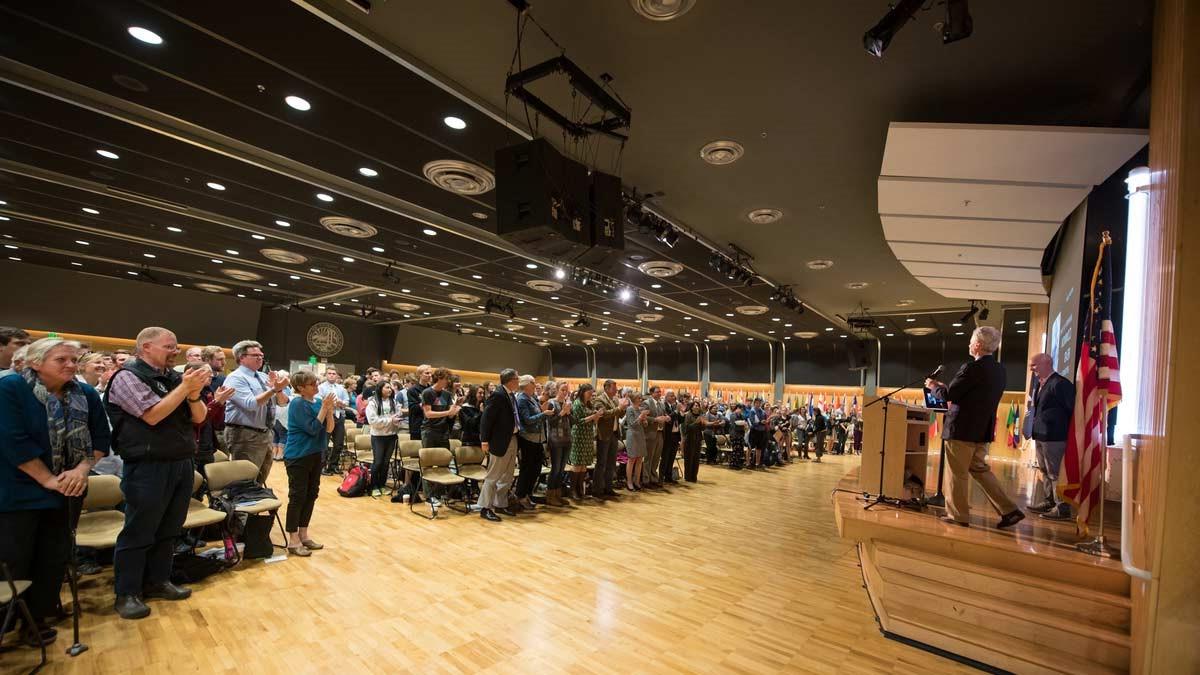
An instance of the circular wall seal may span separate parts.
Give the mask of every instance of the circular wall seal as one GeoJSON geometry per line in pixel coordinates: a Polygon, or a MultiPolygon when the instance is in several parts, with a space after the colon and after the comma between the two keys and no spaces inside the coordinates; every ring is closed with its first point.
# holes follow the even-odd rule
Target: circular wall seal
{"type": "Polygon", "coordinates": [[[306,338],[307,345],[314,355],[321,357],[331,357],[339,353],[344,346],[344,337],[342,331],[335,325],[329,322],[316,322],[309,327],[306,338]]]}

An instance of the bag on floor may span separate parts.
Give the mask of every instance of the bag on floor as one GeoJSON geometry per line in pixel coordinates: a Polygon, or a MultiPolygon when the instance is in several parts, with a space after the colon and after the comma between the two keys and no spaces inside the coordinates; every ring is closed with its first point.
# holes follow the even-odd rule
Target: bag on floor
{"type": "Polygon", "coordinates": [[[274,554],[274,548],[270,536],[271,531],[274,524],[274,518],[268,514],[245,514],[246,518],[242,538],[244,545],[242,557],[246,559],[252,559],[269,558],[274,554]]]}
{"type": "Polygon", "coordinates": [[[337,489],[339,495],[345,497],[359,497],[366,494],[371,481],[371,473],[369,468],[362,464],[355,464],[347,473],[342,483],[337,489]]]}
{"type": "Polygon", "coordinates": [[[173,583],[186,585],[195,583],[219,572],[226,570],[231,566],[222,558],[197,555],[191,552],[176,554],[173,559],[173,564],[170,579],[173,583]]]}

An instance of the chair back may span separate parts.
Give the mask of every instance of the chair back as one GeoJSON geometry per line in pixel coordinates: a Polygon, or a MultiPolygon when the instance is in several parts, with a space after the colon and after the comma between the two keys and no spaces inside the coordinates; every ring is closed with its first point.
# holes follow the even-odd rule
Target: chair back
{"type": "Polygon", "coordinates": [[[203,484],[204,478],[199,472],[194,471],[192,496],[195,497],[200,490],[203,484]]]}
{"type": "Polygon", "coordinates": [[[461,446],[453,450],[456,462],[459,468],[470,465],[483,465],[484,455],[481,447],[475,446],[461,446]]]}
{"type": "Polygon", "coordinates": [[[214,462],[226,462],[230,459],[228,455],[222,451],[218,450],[214,452],[214,462]]]}
{"type": "Polygon", "coordinates": [[[399,449],[401,458],[407,458],[411,459],[418,458],[422,443],[420,440],[404,440],[399,443],[399,449]]]}
{"type": "Polygon", "coordinates": [[[452,460],[452,452],[447,448],[442,448],[435,447],[431,448],[419,448],[419,460],[422,473],[427,469],[436,468],[449,468],[452,460]]]}
{"type": "Polygon", "coordinates": [[[450,439],[449,443],[451,451],[454,452],[463,445],[461,440],[457,439],[450,439]]]}
{"type": "Polygon", "coordinates": [[[120,486],[120,478],[112,475],[96,475],[88,477],[88,485],[87,492],[83,500],[82,509],[87,511],[110,509],[114,508],[122,502],[124,498],[120,486]]]}
{"type": "Polygon", "coordinates": [[[362,434],[355,437],[354,442],[354,447],[356,451],[369,450],[372,448],[371,441],[371,436],[368,434],[362,434]]]}
{"type": "Polygon", "coordinates": [[[210,492],[217,493],[221,491],[229,484],[240,480],[256,480],[259,470],[253,463],[247,460],[234,460],[232,461],[209,464],[206,469],[210,492]]]}

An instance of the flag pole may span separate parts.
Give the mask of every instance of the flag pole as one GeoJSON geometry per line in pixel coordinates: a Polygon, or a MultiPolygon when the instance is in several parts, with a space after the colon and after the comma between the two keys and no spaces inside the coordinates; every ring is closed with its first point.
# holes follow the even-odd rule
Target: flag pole
{"type": "MultiPolygon", "coordinates": [[[[1100,516],[1096,536],[1090,540],[1077,544],[1077,550],[1102,558],[1116,558],[1120,553],[1109,547],[1104,533],[1106,490],[1106,480],[1108,453],[1107,433],[1108,399],[1108,392],[1105,387],[1098,398],[1099,416],[1101,422],[1098,432],[1102,457],[1100,464],[1099,506],[1100,516]]],[[[1103,231],[1099,255],[1093,279],[1093,285],[1091,301],[1092,306],[1091,321],[1089,321],[1089,337],[1094,328],[1090,324],[1094,322],[1096,311],[1099,307],[1095,288],[1101,265],[1103,263],[1106,250],[1112,243],[1109,231],[1103,231]]]]}

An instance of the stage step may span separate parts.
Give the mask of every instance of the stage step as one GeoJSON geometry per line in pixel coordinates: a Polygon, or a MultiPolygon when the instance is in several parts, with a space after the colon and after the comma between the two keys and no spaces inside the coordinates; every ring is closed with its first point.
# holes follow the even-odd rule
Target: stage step
{"type": "Polygon", "coordinates": [[[1126,672],[1130,656],[1130,603],[1128,597],[999,568],[990,568],[890,543],[872,541],[860,543],[865,575],[885,629],[967,657],[1018,672],[1126,672]]]}

